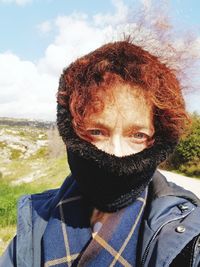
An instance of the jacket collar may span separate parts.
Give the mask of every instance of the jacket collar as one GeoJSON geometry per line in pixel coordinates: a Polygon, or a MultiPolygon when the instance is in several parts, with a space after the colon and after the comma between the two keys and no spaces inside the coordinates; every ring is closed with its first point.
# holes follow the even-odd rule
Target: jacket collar
{"type": "Polygon", "coordinates": [[[194,194],[192,192],[182,188],[174,183],[170,182],[168,182],[166,178],[157,170],[156,170],[154,174],[151,182],[149,186],[149,200],[150,202],[157,198],[163,197],[166,196],[174,196],[184,198],[192,203],[197,206],[200,206],[200,199],[194,194]]]}
{"type": "Polygon", "coordinates": [[[149,193],[141,230],[140,249],[138,255],[141,266],[152,266],[150,261],[154,262],[154,266],[169,266],[170,263],[185,246],[191,240],[200,233],[200,227],[199,216],[200,210],[199,199],[192,193],[180,187],[173,183],[167,181],[165,177],[160,172],[156,171],[152,179],[152,181],[149,187],[149,193]],[[184,234],[177,233],[176,229],[179,225],[181,221],[186,229],[184,234]],[[157,238],[159,234],[159,239],[157,238]]]}

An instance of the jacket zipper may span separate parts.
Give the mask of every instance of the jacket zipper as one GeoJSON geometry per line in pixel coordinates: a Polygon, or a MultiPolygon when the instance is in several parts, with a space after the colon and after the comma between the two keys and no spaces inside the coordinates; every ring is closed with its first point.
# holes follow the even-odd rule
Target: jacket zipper
{"type": "Polygon", "coordinates": [[[142,258],[141,265],[141,267],[144,267],[144,264],[146,260],[150,247],[152,243],[156,237],[157,235],[163,227],[169,223],[173,222],[174,221],[182,219],[189,215],[194,209],[194,207],[190,212],[190,213],[185,214],[179,217],[177,217],[173,219],[167,221],[160,226],[154,234],[149,242],[149,243],[145,250],[144,254],[142,258]]]}

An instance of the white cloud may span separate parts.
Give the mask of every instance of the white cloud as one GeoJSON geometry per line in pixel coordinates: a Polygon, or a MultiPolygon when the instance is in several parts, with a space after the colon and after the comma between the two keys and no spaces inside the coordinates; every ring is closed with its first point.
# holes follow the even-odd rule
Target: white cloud
{"type": "MultiPolygon", "coordinates": [[[[93,18],[89,17],[85,14],[74,13],[68,16],[60,16],[52,20],[41,23],[39,29],[44,32],[52,31],[57,33],[53,41],[46,49],[43,57],[39,59],[36,63],[29,61],[24,61],[17,56],[10,52],[0,53],[0,88],[4,88],[0,90],[0,112],[1,116],[7,116],[55,120],[56,116],[56,95],[58,84],[58,80],[63,68],[70,64],[74,60],[78,57],[83,55],[95,49],[104,43],[113,40],[125,29],[128,31],[134,31],[136,36],[138,36],[138,42],[141,42],[139,36],[145,40],[146,47],[148,44],[145,35],[148,35],[148,30],[143,29],[138,31],[135,24],[130,25],[126,23],[129,19],[128,9],[121,0],[113,1],[116,11],[112,14],[96,14],[93,18]]],[[[151,1],[142,1],[147,4],[151,1]]],[[[134,40],[137,42],[137,38],[134,40]]]]}
{"type": "Polygon", "coordinates": [[[50,32],[52,29],[52,25],[51,21],[45,21],[41,23],[42,24],[37,25],[37,27],[40,32],[45,34],[50,32]]]}
{"type": "Polygon", "coordinates": [[[125,23],[127,23],[128,16],[129,12],[128,6],[126,6],[122,0],[112,0],[112,2],[115,8],[116,12],[113,14],[109,13],[105,14],[99,13],[97,14],[93,17],[95,25],[102,26],[111,24],[112,25],[117,25],[125,23]]]}
{"type": "Polygon", "coordinates": [[[141,0],[141,2],[145,10],[148,10],[146,11],[150,10],[152,4],[152,0],[141,0]]]}
{"type": "MultiPolygon", "coordinates": [[[[107,14],[104,21],[108,20],[104,26],[95,24],[95,18],[91,18],[84,14],[73,13],[69,16],[60,16],[51,21],[45,21],[38,26],[41,31],[46,32],[52,29],[56,29],[57,34],[51,44],[46,48],[44,56],[35,63],[28,61],[21,60],[18,56],[10,52],[0,53],[0,88],[4,88],[0,92],[0,112],[1,116],[25,117],[41,119],[48,119],[55,120],[56,114],[56,95],[58,84],[58,80],[63,68],[65,67],[78,57],[95,49],[99,46],[108,41],[108,35],[110,37],[114,31],[114,25],[116,25],[117,15],[121,18],[124,16],[118,11],[121,7],[120,1],[116,0],[116,12],[111,16],[110,14],[109,21],[107,14]]],[[[100,17],[104,20],[103,15],[99,14],[100,17]]]]}
{"type": "Polygon", "coordinates": [[[4,89],[0,93],[1,105],[0,112],[1,116],[26,117],[33,118],[50,119],[54,119],[55,107],[55,98],[57,83],[57,79],[45,73],[39,73],[36,65],[29,61],[22,61],[19,57],[9,52],[8,53],[0,54],[0,70],[1,74],[0,81],[0,87],[4,89]]]}
{"type": "Polygon", "coordinates": [[[47,47],[44,57],[39,60],[38,67],[40,71],[48,73],[52,75],[57,76],[61,73],[62,69],[66,66],[76,58],[96,48],[101,45],[104,41],[105,35],[105,29],[101,29],[98,27],[96,27],[89,23],[89,18],[83,14],[77,14],[75,13],[70,16],[62,16],[57,17],[54,23],[58,30],[58,34],[55,38],[54,42],[47,47]]]}
{"type": "Polygon", "coordinates": [[[32,0],[0,0],[0,2],[8,4],[13,3],[18,4],[16,5],[22,6],[28,3],[32,2],[32,0]]]}

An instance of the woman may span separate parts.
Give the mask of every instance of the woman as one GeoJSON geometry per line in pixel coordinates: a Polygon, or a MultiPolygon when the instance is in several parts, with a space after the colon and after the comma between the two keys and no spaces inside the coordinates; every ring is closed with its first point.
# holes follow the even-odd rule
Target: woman
{"type": "Polygon", "coordinates": [[[156,169],[172,152],[185,128],[188,119],[181,91],[181,87],[174,71],[161,62],[158,58],[127,40],[119,42],[110,43],[79,59],[66,68],[61,76],[57,98],[57,125],[67,149],[68,161],[72,174],[65,181],[59,190],[52,190],[41,194],[26,196],[20,200],[18,214],[18,230],[17,234],[2,258],[0,266],[124,266],[200,266],[200,201],[195,195],[167,181],[156,169]]]}

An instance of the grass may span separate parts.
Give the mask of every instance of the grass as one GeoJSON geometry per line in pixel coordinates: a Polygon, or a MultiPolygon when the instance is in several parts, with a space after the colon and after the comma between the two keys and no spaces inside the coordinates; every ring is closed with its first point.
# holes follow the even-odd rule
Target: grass
{"type": "Polygon", "coordinates": [[[53,133],[50,140],[46,129],[31,127],[9,126],[4,126],[0,125],[0,129],[3,130],[3,134],[19,137],[27,143],[34,144],[39,140],[47,140],[51,145],[51,150],[47,144],[39,147],[34,153],[25,158],[22,151],[16,147],[16,149],[5,142],[0,142],[0,149],[5,150],[0,157],[0,165],[1,169],[0,174],[0,255],[4,251],[8,244],[15,234],[16,230],[17,212],[17,202],[22,195],[39,193],[49,189],[60,187],[66,177],[69,173],[69,168],[67,164],[67,160],[64,146],[62,143],[59,143],[60,136],[54,137],[53,133]],[[14,184],[13,182],[19,181],[25,177],[34,177],[33,181],[29,183],[14,184]],[[5,159],[6,155],[11,161],[5,159]],[[56,154],[51,151],[56,149],[56,154]]]}
{"type": "Polygon", "coordinates": [[[15,232],[16,225],[17,209],[17,203],[19,199],[22,195],[42,192],[48,189],[56,188],[60,187],[60,186],[69,172],[69,169],[67,165],[67,161],[66,156],[62,156],[56,159],[50,159],[46,162],[49,167],[46,169],[45,176],[41,178],[30,183],[24,183],[19,185],[13,186],[8,182],[10,181],[5,181],[5,179],[0,179],[0,218],[0,255],[7,245],[10,240],[14,236],[15,232]]]}
{"type": "Polygon", "coordinates": [[[27,160],[14,160],[8,163],[7,163],[6,167],[9,171],[9,174],[3,174],[3,179],[7,181],[8,182],[19,179],[19,178],[24,176],[28,174],[30,172],[31,166],[31,161],[27,160]]]}
{"type": "Polygon", "coordinates": [[[12,149],[10,157],[11,160],[14,160],[19,159],[22,153],[21,150],[17,149],[12,149]]]}
{"type": "Polygon", "coordinates": [[[0,224],[1,227],[5,227],[7,225],[12,225],[16,223],[16,204],[20,196],[31,193],[41,192],[45,190],[54,188],[59,187],[62,183],[64,179],[69,172],[69,169],[67,168],[66,157],[64,156],[57,159],[52,159],[48,161],[49,168],[46,170],[45,175],[41,178],[34,181],[30,183],[25,183],[13,186],[13,185],[4,179],[0,180],[0,224]]]}
{"type": "Polygon", "coordinates": [[[5,142],[0,141],[0,149],[2,149],[6,147],[7,146],[5,142]]]}
{"type": "Polygon", "coordinates": [[[0,255],[2,254],[5,249],[8,245],[10,241],[11,238],[14,237],[16,230],[16,229],[15,225],[11,225],[1,228],[0,229],[0,255]]]}

